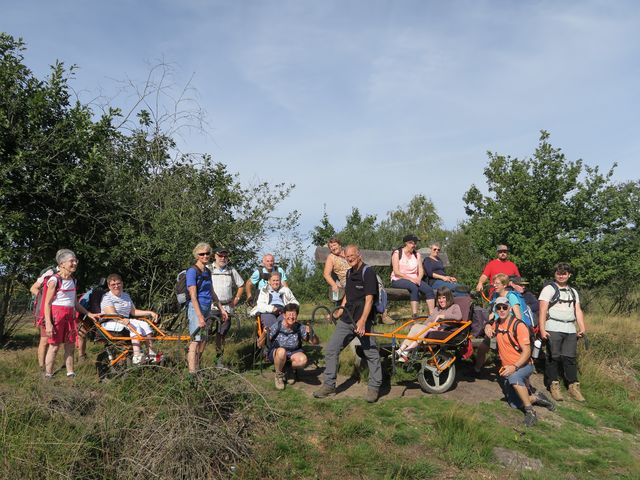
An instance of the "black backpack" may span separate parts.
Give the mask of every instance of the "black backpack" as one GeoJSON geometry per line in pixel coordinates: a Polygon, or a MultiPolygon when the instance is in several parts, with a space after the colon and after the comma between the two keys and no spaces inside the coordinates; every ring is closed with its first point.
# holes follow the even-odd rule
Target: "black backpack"
{"type": "Polygon", "coordinates": [[[550,285],[553,289],[554,293],[552,297],[549,302],[549,308],[550,308],[558,303],[566,303],[573,304],[574,312],[576,307],[576,292],[571,286],[567,285],[566,289],[568,290],[569,294],[569,300],[562,300],[560,297],[560,289],[557,284],[553,281],[547,281],[543,286],[543,288],[550,285]]]}
{"type": "Polygon", "coordinates": [[[271,274],[271,273],[275,272],[279,272],[279,268],[278,265],[274,264],[271,271],[269,272],[265,272],[264,269],[265,268],[262,264],[255,269],[259,272],[259,280],[263,280],[268,281],[271,274]]]}
{"type": "MultiPolygon", "coordinates": [[[[398,260],[399,262],[402,257],[403,253],[403,247],[398,247],[394,249],[393,249],[391,254],[390,267],[393,269],[392,259],[393,255],[397,250],[398,254],[398,260]]],[[[418,252],[415,250],[414,249],[413,254],[416,258],[417,260],[418,252]]]]}
{"type": "Polygon", "coordinates": [[[289,336],[293,335],[297,335],[298,339],[298,344],[296,349],[302,348],[303,340],[302,325],[299,323],[297,323],[297,327],[292,333],[282,332],[282,320],[277,322],[277,329],[274,335],[268,335],[268,347],[272,348],[274,342],[280,333],[289,336]]]}
{"type": "MultiPolygon", "coordinates": [[[[183,270],[177,275],[176,280],[175,288],[176,298],[180,306],[184,306],[189,302],[189,297],[187,288],[186,283],[186,276],[187,270],[183,270]]],[[[196,268],[196,286],[197,290],[199,290],[203,280],[203,273],[194,265],[188,268],[196,268]]]]}
{"type": "Polygon", "coordinates": [[[535,335],[532,329],[524,322],[512,316],[507,325],[506,329],[500,329],[496,322],[496,334],[506,334],[508,339],[512,346],[518,353],[522,353],[522,349],[518,341],[517,330],[518,323],[524,324],[527,329],[529,333],[529,339],[532,350],[535,339],[535,335]]]}

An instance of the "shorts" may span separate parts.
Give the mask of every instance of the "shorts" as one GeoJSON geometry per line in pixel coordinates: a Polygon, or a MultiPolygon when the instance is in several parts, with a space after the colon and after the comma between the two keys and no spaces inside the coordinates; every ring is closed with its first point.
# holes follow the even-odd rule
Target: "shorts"
{"type": "MultiPolygon", "coordinates": [[[[267,354],[267,359],[270,363],[274,363],[274,359],[273,357],[275,350],[276,350],[283,347],[277,347],[270,349],[267,354]]],[[[288,360],[290,360],[291,356],[299,352],[303,352],[303,350],[301,349],[297,349],[292,351],[286,350],[287,361],[288,360]]]]}
{"type": "Polygon", "coordinates": [[[52,335],[47,342],[52,345],[65,344],[75,344],[77,337],[77,327],[75,307],[52,305],[51,310],[53,329],[52,335]]]}
{"type": "Polygon", "coordinates": [[[529,377],[530,377],[534,370],[534,366],[530,363],[515,371],[515,372],[506,379],[510,385],[520,385],[524,386],[527,385],[529,377]]]}
{"type": "Polygon", "coordinates": [[[529,364],[515,371],[511,376],[507,377],[498,376],[498,382],[502,390],[506,400],[510,407],[517,409],[522,409],[523,405],[522,401],[512,385],[527,386],[529,389],[529,378],[533,372],[534,368],[532,364],[529,364]]]}
{"type": "MultiPolygon", "coordinates": [[[[211,323],[211,304],[204,304],[200,303],[200,309],[206,321],[206,326],[200,329],[197,335],[193,339],[194,342],[207,341],[209,328],[211,323]]],[[[189,334],[193,337],[195,331],[199,329],[199,322],[194,308],[192,302],[189,302],[187,313],[189,329],[189,334]]]]}

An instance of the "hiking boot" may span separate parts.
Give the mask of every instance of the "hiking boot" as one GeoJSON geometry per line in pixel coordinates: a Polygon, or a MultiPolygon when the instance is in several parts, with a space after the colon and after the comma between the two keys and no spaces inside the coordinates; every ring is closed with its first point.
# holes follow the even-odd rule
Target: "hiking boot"
{"type": "Polygon", "coordinates": [[[385,311],[382,315],[381,317],[382,323],[387,325],[391,325],[395,324],[395,320],[385,311]]]}
{"type": "Polygon", "coordinates": [[[144,357],[143,354],[134,354],[132,358],[132,364],[135,365],[139,365],[144,362],[143,361],[144,357]]]}
{"type": "Polygon", "coordinates": [[[276,371],[275,376],[275,388],[278,390],[284,390],[285,388],[285,376],[284,372],[280,372],[276,371]]]}
{"type": "Polygon", "coordinates": [[[536,424],[537,422],[537,416],[534,409],[532,407],[528,409],[525,409],[525,415],[524,422],[525,426],[530,427],[536,424]]]}
{"type": "Polygon", "coordinates": [[[319,398],[319,399],[328,397],[336,394],[336,390],[335,387],[332,387],[325,384],[324,384],[320,387],[321,388],[312,393],[314,398],[319,398]]]}
{"type": "Polygon", "coordinates": [[[549,389],[551,395],[554,400],[558,402],[563,401],[564,401],[564,399],[561,393],[559,381],[553,381],[550,386],[549,389]]]}
{"type": "Polygon", "coordinates": [[[555,403],[554,403],[545,395],[541,392],[536,392],[534,395],[535,399],[533,403],[534,405],[543,407],[551,411],[555,411],[556,407],[555,403]]]}
{"type": "Polygon", "coordinates": [[[580,390],[580,386],[579,382],[574,382],[568,386],[568,391],[569,395],[579,402],[585,402],[585,399],[582,394],[580,390]]]}
{"type": "Polygon", "coordinates": [[[367,392],[365,396],[365,400],[369,403],[374,403],[378,400],[379,392],[378,388],[370,387],[368,387],[367,392]]]}

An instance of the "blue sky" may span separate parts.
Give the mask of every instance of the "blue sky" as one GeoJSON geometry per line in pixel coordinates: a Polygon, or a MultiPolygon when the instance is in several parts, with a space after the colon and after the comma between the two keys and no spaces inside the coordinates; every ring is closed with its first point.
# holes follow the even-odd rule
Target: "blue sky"
{"type": "MultiPolygon", "coordinates": [[[[482,188],[488,150],[521,158],[534,152],[541,128],[550,131],[553,145],[562,148],[569,159],[579,159],[606,170],[617,161],[616,180],[635,180],[640,149],[640,71],[640,3],[632,1],[352,1],[133,1],[1,1],[0,29],[27,41],[26,63],[40,76],[55,59],[80,66],[72,85],[85,102],[99,95],[116,96],[119,80],[144,81],[151,65],[162,59],[175,65],[178,86],[190,80],[208,120],[207,134],[192,132],[179,140],[184,152],[206,152],[239,174],[244,182],[282,181],[298,185],[282,208],[302,212],[301,230],[304,235],[320,220],[324,204],[332,222],[339,227],[354,206],[380,217],[420,193],[432,199],[447,228],[465,219],[462,196],[473,182],[482,188]]],[[[116,97],[115,102],[126,104],[128,98],[116,97]]]]}

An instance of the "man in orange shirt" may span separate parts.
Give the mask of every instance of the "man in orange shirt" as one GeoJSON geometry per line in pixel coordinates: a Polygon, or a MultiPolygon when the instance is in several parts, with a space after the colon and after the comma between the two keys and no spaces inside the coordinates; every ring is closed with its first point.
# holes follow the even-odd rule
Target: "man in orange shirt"
{"type": "Polygon", "coordinates": [[[485,331],[490,337],[495,335],[502,367],[499,372],[501,385],[506,398],[510,406],[524,410],[525,415],[524,422],[527,427],[532,426],[538,421],[533,405],[539,405],[554,411],[556,406],[540,392],[530,394],[529,376],[533,373],[534,369],[531,359],[531,351],[532,347],[528,328],[526,324],[513,316],[510,304],[506,297],[499,297],[495,302],[495,309],[498,317],[496,322],[492,325],[487,325],[485,331]]]}

